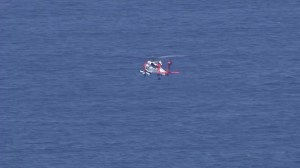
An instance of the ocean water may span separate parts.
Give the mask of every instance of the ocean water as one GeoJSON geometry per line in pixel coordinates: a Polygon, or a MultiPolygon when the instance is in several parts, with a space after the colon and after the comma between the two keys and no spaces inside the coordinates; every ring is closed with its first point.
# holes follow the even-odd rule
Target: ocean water
{"type": "Polygon", "coordinates": [[[244,167],[267,168],[295,168],[300,166],[300,3],[296,0],[264,0],[227,1],[215,0],[187,0],[153,1],[139,0],[124,1],[118,0],[53,1],[43,0],[0,0],[0,168],[95,168],[197,168],[202,167],[239,168],[244,167]],[[185,57],[173,57],[173,69],[182,73],[157,80],[156,76],[144,77],[138,72],[145,60],[164,55],[185,55],[185,57]]]}

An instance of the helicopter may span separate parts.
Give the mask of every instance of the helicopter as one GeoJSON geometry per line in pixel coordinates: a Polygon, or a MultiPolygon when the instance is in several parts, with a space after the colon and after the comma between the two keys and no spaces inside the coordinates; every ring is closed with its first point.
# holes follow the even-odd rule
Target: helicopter
{"type": "MultiPolygon", "coordinates": [[[[175,71],[171,71],[171,65],[174,63],[170,60],[168,60],[166,69],[162,68],[163,63],[162,62],[160,59],[151,59],[153,60],[149,60],[144,63],[141,70],[140,71],[141,74],[145,76],[150,76],[152,74],[156,74],[158,78],[158,80],[160,80],[162,76],[167,76],[171,74],[178,74],[181,72],[175,71]]],[[[167,58],[171,56],[160,56],[162,57],[157,57],[160,58],[167,58]]]]}

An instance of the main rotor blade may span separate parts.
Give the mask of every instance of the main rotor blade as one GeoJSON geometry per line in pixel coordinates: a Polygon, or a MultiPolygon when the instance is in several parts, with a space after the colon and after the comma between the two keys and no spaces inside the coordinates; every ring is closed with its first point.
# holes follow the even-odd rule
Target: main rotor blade
{"type": "Polygon", "coordinates": [[[157,57],[158,58],[168,58],[181,57],[186,57],[188,55],[166,55],[157,57]]]}

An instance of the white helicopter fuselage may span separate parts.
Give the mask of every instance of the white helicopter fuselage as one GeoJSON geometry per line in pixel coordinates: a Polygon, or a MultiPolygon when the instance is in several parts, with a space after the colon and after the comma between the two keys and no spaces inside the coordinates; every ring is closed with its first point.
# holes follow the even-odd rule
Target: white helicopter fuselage
{"type": "Polygon", "coordinates": [[[177,74],[180,72],[176,71],[170,71],[170,68],[172,64],[172,62],[170,59],[167,63],[167,65],[166,70],[162,68],[162,63],[159,59],[159,61],[152,61],[148,60],[150,61],[145,62],[143,66],[142,70],[140,70],[140,74],[141,73],[145,76],[150,76],[152,74],[156,74],[159,80],[161,76],[168,76],[170,74],[177,74]]]}
{"type": "Polygon", "coordinates": [[[145,71],[151,74],[153,73],[156,74],[165,75],[166,74],[166,70],[165,70],[161,67],[155,67],[150,64],[152,63],[148,64],[150,63],[146,63],[144,66],[144,71],[145,71]]]}

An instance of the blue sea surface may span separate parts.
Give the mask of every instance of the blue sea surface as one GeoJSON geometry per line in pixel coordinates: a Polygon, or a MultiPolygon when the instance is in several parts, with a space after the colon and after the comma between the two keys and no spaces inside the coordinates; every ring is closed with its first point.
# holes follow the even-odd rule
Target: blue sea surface
{"type": "MultiPolygon", "coordinates": [[[[132,0],[128,1],[114,0],[62,0],[58,1],[42,0],[0,0],[0,168],[162,168],[295,168],[300,167],[300,0],[246,0],[242,1],[200,0],[132,0]],[[172,58],[173,70],[177,70],[181,73],[157,80],[157,76],[144,77],[139,71],[145,61],[162,55],[186,55],[172,58]]],[[[163,59],[164,67],[168,59],[163,59]]]]}

